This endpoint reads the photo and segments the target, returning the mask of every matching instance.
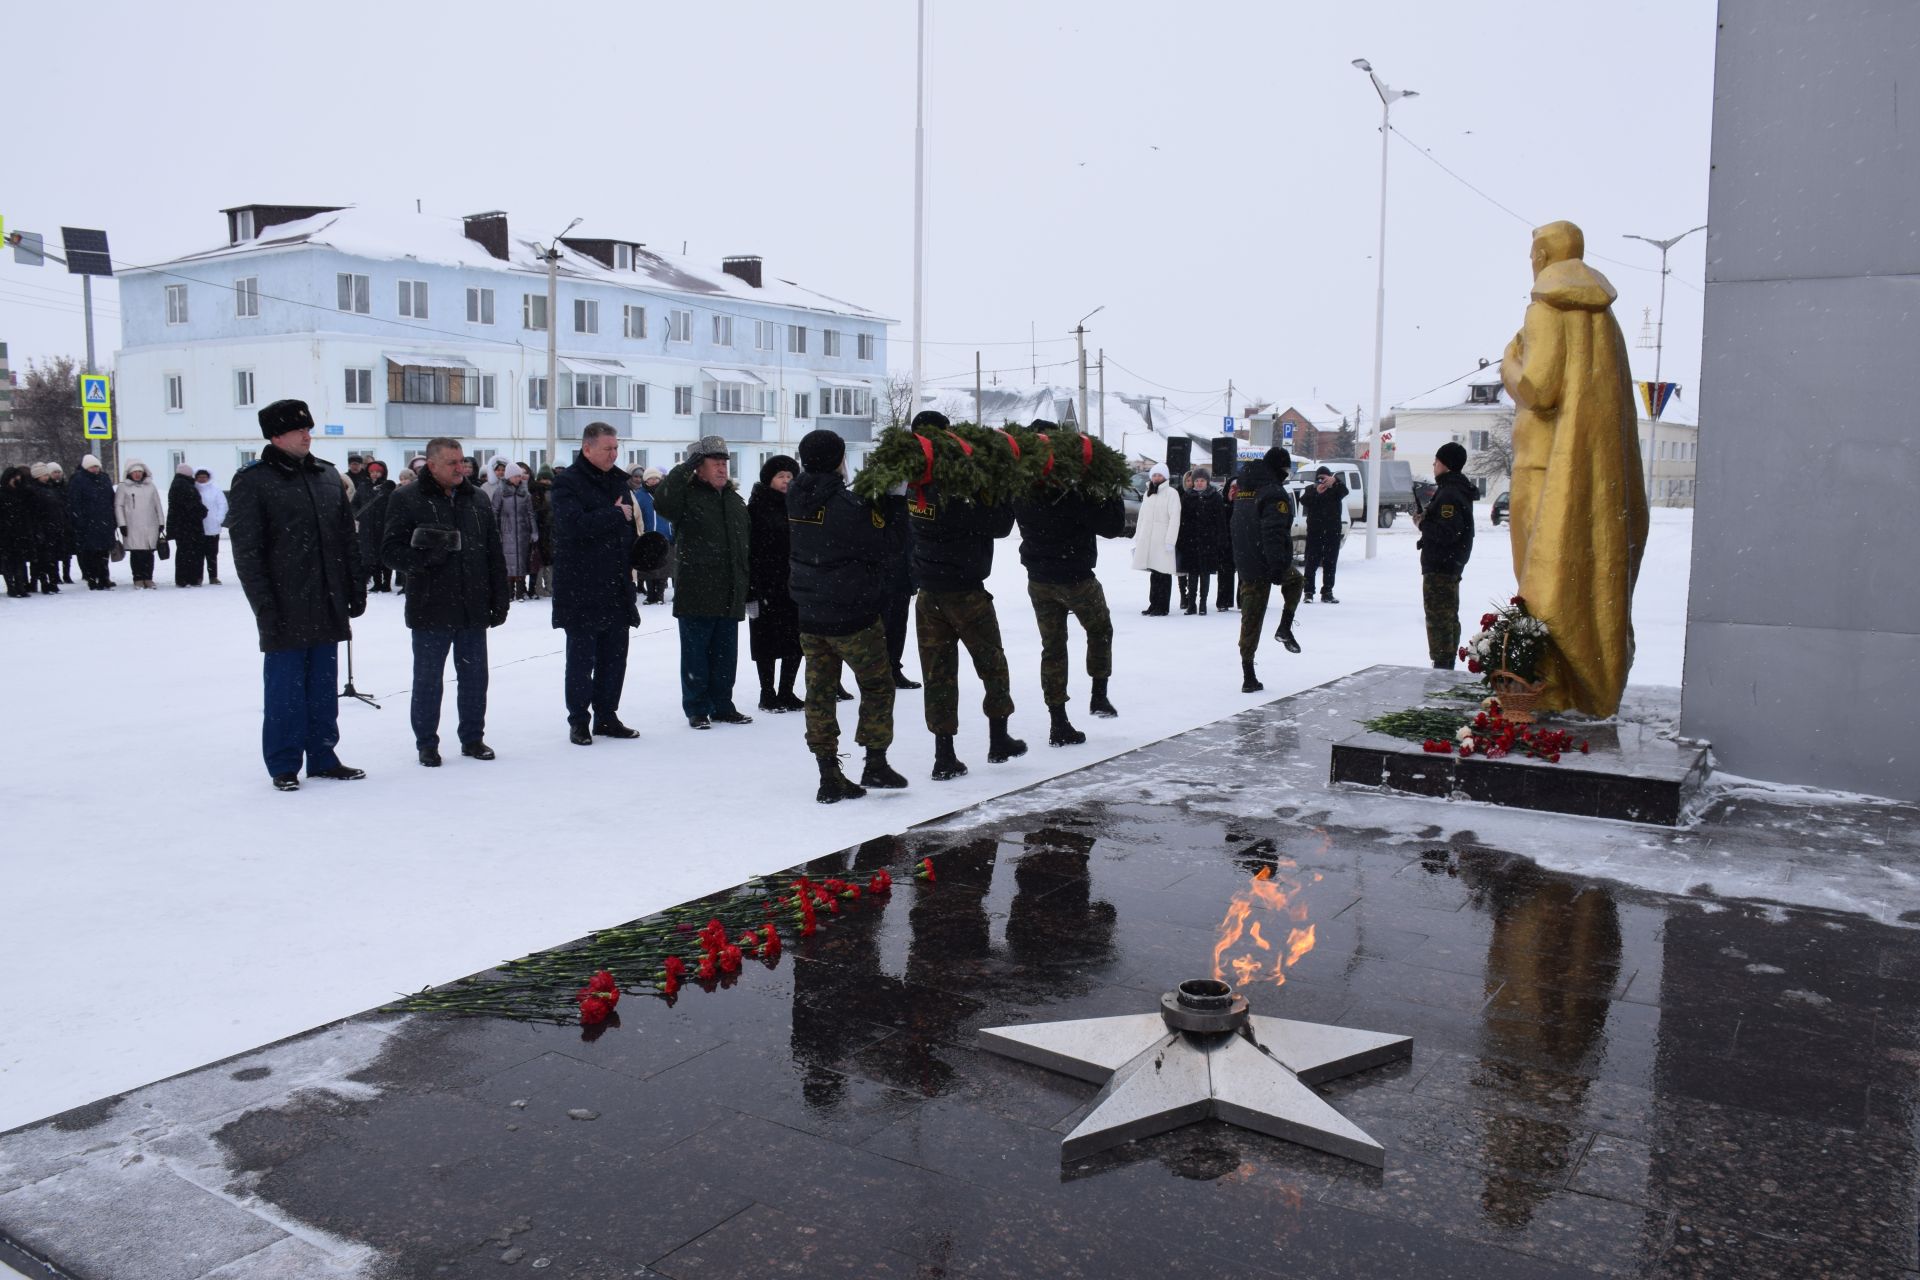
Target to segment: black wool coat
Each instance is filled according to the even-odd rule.
[[[908,517],[912,525],[912,575],[921,590],[938,593],[959,592],[981,589],[992,568],[995,540],[1010,533],[1015,523],[1012,505],[981,505],[963,500],[948,500],[935,485],[927,488],[924,508],[917,499],[907,502]]]
[[[790,537],[785,495],[765,484],[756,483],[747,503],[750,520],[747,600],[758,602],[758,616],[749,625],[751,658],[756,662],[800,656],[798,612],[790,592]]]
[[[82,468],[76,473],[68,485],[67,500],[74,542],[77,549],[84,552],[107,552],[113,548],[116,529],[114,485],[104,472],[97,475]]]
[[[258,461],[235,476],[225,526],[231,538],[233,566],[254,612],[263,653],[304,648],[351,639],[350,619],[364,611],[366,599],[358,539],[340,475],[333,466],[311,455],[298,459],[268,443]]]
[[[498,626],[507,618],[510,595],[503,550],[491,505],[479,487],[464,479],[450,494],[428,475],[402,492],[379,499],[386,512],[380,543],[383,563],[406,574],[405,619],[408,628],[432,630]],[[461,546],[439,561],[412,546],[415,531],[422,526],[459,531]]]
[[[170,540],[192,543],[202,537],[207,509],[192,478],[176,474],[170,486],[166,506],[166,535]]]
[[[616,467],[602,471],[577,453],[573,463],[555,471],[550,498],[553,548],[552,621],[554,628],[598,632],[617,626],[638,627],[639,615],[629,556],[636,534],[633,521],[614,505],[621,499],[632,505],[627,473]]]
[[[1248,462],[1242,470],[1232,518],[1234,563],[1236,572],[1243,582],[1282,583],[1292,562],[1293,497],[1264,461]]]
[[[1338,545],[1343,531],[1348,522],[1347,499],[1349,491],[1343,480],[1336,476],[1325,492],[1319,491],[1316,484],[1308,484],[1297,501],[1306,518],[1308,543],[1318,546]]]
[[[32,559],[37,553],[36,537],[37,505],[30,487],[33,483],[27,467],[13,466],[0,473],[0,557],[22,560]]]
[[[1021,534],[1020,558],[1032,583],[1068,585],[1093,577],[1097,561],[1097,538],[1117,538],[1125,533],[1125,509],[1119,496],[1102,503],[1065,488],[1054,492],[1040,492],[1016,502],[1013,509]]]
[[[874,503],[853,494],[837,471],[796,475],[785,498],[790,538],[790,592],[795,603],[801,632],[814,635],[841,636],[857,633],[879,619],[884,600],[892,588],[889,572],[902,554],[907,536],[906,500],[890,497]]]
[[[1184,490],[1181,495],[1182,509],[1180,528],[1176,540],[1176,567],[1179,572],[1189,574],[1213,572],[1221,557],[1219,513],[1224,501],[1219,491],[1210,486],[1205,490]]]
[[[64,492],[49,483],[29,480],[25,482],[31,495],[34,512],[35,555],[46,560],[57,560],[72,552],[72,538]]]

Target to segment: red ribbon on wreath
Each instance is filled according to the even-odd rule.
[[[1010,432],[1002,429],[1000,433],[1005,437],[1008,442],[1013,458],[1017,461],[1021,456],[1021,451],[1017,440],[1012,436]]]
[[[1082,435],[1082,441],[1083,465],[1090,469],[1093,457],[1093,442],[1090,435]]]
[[[924,511],[927,507],[925,495],[927,488],[932,483],[934,455],[933,445],[929,438],[915,433],[914,437],[920,446],[925,460],[925,467],[922,478],[911,486],[915,489],[917,509]]]
[[[943,432],[962,449],[964,457],[972,457],[972,447],[967,441],[950,431]]]
[[[1043,477],[1049,476],[1054,466],[1054,456],[1049,435],[1045,433],[1037,433],[1037,438],[1048,443],[1048,455],[1041,473]]]

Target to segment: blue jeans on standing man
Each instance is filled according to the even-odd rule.
[[[305,648],[274,651],[263,654],[264,710],[262,741],[265,764],[271,776],[298,773],[304,756],[309,774],[332,768],[340,763],[334,749],[338,742],[338,644],[328,643]]]
[[[689,719],[736,713],[732,691],[736,679],[739,623],[731,617],[680,617],[678,623],[680,644],[683,711]]]
[[[457,685],[458,739],[463,746],[482,741],[489,679],[486,627],[437,629],[415,629],[412,633],[414,668],[411,701],[411,719],[417,750],[437,749],[446,659],[451,648]]]

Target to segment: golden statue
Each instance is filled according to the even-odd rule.
[[[1627,350],[1610,306],[1618,294],[1605,277],[1583,262],[1584,237],[1576,225],[1560,220],[1535,230],[1530,254],[1535,281],[1522,328],[1504,351],[1501,378],[1515,405],[1510,531],[1516,579],[1530,612],[1546,621],[1552,643],[1539,676],[1545,685],[1538,705],[1544,710],[1571,709],[1602,717],[1616,713],[1635,651],[1629,608],[1649,529]]]

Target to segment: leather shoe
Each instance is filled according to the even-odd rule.
[[[602,736],[620,739],[631,739],[640,736],[638,732],[615,719],[602,722],[594,727],[593,733],[597,736]]]
[[[307,777],[346,781],[365,779],[365,770],[343,764],[337,764],[330,768],[318,772],[309,770]]]
[[[712,726],[711,721],[707,716],[695,716],[688,719],[689,727],[696,730],[710,730]]]
[[[711,719],[717,723],[741,725],[752,723],[752,717],[735,710],[713,715]]]
[[[423,748],[418,753],[419,763],[425,767],[435,768],[442,766],[442,758],[437,748]]]
[[[296,791],[300,789],[300,779],[296,773],[286,773],[272,776],[272,784],[276,790],[285,791]]]
[[[896,672],[893,678],[895,690],[908,690],[921,688],[922,684],[910,678],[903,672]]]
[[[483,741],[478,740],[468,743],[463,743],[461,747],[461,755],[478,760],[489,761],[496,758],[496,753]]]
[[[593,736],[585,725],[570,726],[569,737],[570,742],[575,745],[593,745]]]

